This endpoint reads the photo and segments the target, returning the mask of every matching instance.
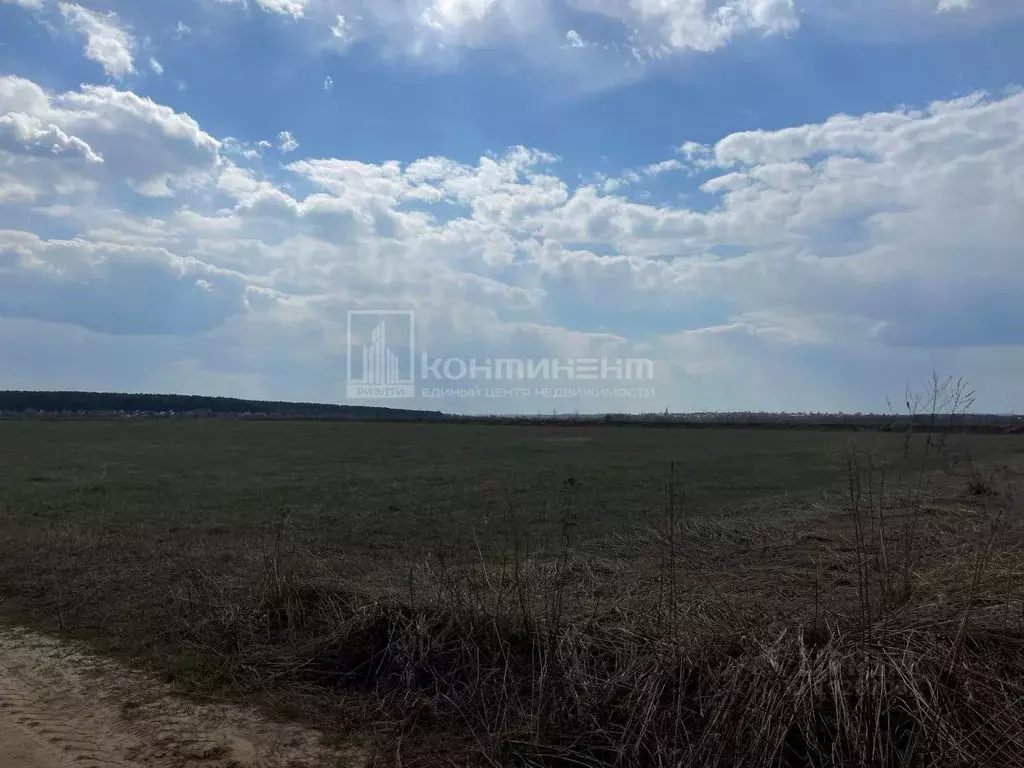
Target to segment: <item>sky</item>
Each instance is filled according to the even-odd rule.
[[[1024,47],[1024,2],[1009,0],[128,0],[0,0],[0,388],[156,392],[412,407],[463,413],[641,412],[728,410],[884,412],[937,373],[969,380],[979,411],[1024,411]],[[401,388],[366,365],[377,327],[384,329]]]

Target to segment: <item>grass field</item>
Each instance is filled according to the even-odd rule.
[[[867,432],[518,427],[412,424],[195,421],[197,422],[0,422],[0,614],[37,628],[66,633],[156,666],[188,689],[257,696],[304,718],[327,720],[341,733],[370,733],[394,763],[394,743],[407,744],[405,760],[579,765],[925,765],[941,754],[958,764],[1011,765],[1024,755],[1020,522],[1014,486],[1024,449],[1020,436],[915,437],[906,451],[904,435]]]

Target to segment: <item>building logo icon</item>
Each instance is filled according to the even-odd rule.
[[[402,399],[415,397],[415,351],[414,316],[412,310],[349,310],[347,317],[347,396],[351,399]]]

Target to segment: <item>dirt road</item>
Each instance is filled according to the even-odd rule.
[[[110,661],[96,658],[59,642],[18,630],[0,628],[0,768],[309,768],[324,766],[361,768],[368,763],[365,751],[328,749],[316,731],[270,722],[256,713],[230,706],[198,704],[173,696],[168,687]]]

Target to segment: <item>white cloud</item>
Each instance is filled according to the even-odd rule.
[[[256,0],[256,3],[268,12],[283,14],[298,18],[302,17],[308,0]]]
[[[567,0],[575,10],[599,14],[621,22],[633,36],[638,53],[645,56],[659,56],[669,52],[691,50],[701,52],[710,52],[722,47],[738,34],[751,31],[769,34],[782,34],[794,31],[800,26],[794,0],[729,0],[710,9],[706,0],[635,0],[626,4],[615,0]]]
[[[135,71],[133,57],[136,42],[129,32],[122,28],[119,17],[114,13],[104,14],[92,11],[74,3],[62,2],[59,7],[66,24],[86,38],[85,56],[100,64],[108,75],[115,78],[120,78]]]
[[[33,202],[36,198],[38,194],[38,190],[29,184],[22,181],[11,175],[0,173],[0,204],[7,205],[13,205]]]
[[[5,273],[0,285],[0,301],[6,317],[20,317],[72,323],[83,328],[111,333],[153,334],[195,332],[222,324],[227,317],[244,310],[245,283],[240,275],[176,255],[162,248],[91,242],[85,239],[45,240],[26,232],[0,230],[0,252]],[[196,280],[205,280],[210,289],[199,288]],[[138,290],[140,284],[148,285],[152,294]],[[165,306],[177,307],[174,313],[165,312]],[[152,301],[158,295],[164,306]]]
[[[993,101],[977,97],[936,104],[925,110],[839,118],[780,131],[736,134],[723,139],[714,147],[717,158],[729,171],[704,185],[708,193],[722,195],[720,206],[706,213],[646,207],[578,192],[566,208],[569,214],[546,226],[549,232],[580,241],[614,242],[620,250],[638,255],[683,254],[724,246],[742,249],[743,256],[723,261],[693,262],[680,275],[691,290],[754,309],[769,303],[788,312],[844,313],[862,318],[888,342],[921,345],[974,343],[983,338],[1014,339],[1008,293],[998,285],[1012,271],[1014,232],[1020,229],[1011,212],[1024,195],[1024,175],[1018,169],[1024,154],[1024,94]]]
[[[666,173],[684,170],[686,166],[677,159],[673,158],[656,163],[650,165],[646,167],[645,172],[650,176],[657,176]]]
[[[22,113],[14,112],[0,115],[0,150],[16,154],[38,154],[54,156],[63,155],[82,159],[91,163],[102,163],[103,159],[84,141],[77,137],[67,135],[58,126],[51,124],[45,125],[38,118]]]
[[[216,182],[218,187],[234,197],[240,199],[256,191],[259,187],[259,183],[244,169],[234,166],[228,166],[221,173]]]
[[[30,9],[41,9],[43,6],[43,0],[0,0],[0,2],[4,2],[21,6]]]
[[[937,9],[941,12],[957,10],[967,10],[971,8],[973,4],[972,0],[939,0]]]
[[[163,66],[156,59],[151,57],[149,61],[149,65],[153,72],[158,75],[162,75],[164,71]]]
[[[566,34],[566,43],[570,48],[577,49],[586,48],[588,44],[576,30],[569,30]]]
[[[297,19],[302,18],[309,0],[254,0],[257,6],[267,12],[289,16]],[[244,7],[248,7],[248,0],[216,0],[216,2],[227,5],[240,5]]]
[[[711,148],[694,141],[687,141],[677,149],[678,153],[682,155],[690,162],[694,164],[698,167],[711,167],[713,164],[713,153]]]
[[[178,20],[173,29],[175,38],[178,39],[188,36],[192,31],[190,27],[182,21]]]
[[[281,131],[278,135],[278,147],[282,153],[289,153],[294,151],[300,147],[298,143],[289,131]]]
[[[46,155],[54,160],[77,158],[90,161],[75,171],[103,184],[125,182],[144,189],[173,188],[187,184],[197,174],[209,173],[218,161],[219,142],[201,130],[190,117],[131,93],[104,86],[84,86],[78,91],[50,94],[29,80],[6,76],[0,78],[0,113],[7,127],[3,135],[16,137],[37,156]],[[26,170],[49,177],[51,171],[35,162]]]
[[[324,81],[323,86],[323,90],[328,91],[333,90],[333,80],[331,76],[327,76]]]
[[[497,4],[497,0],[434,0],[432,4],[423,12],[420,18],[422,23],[443,31],[457,30],[469,24],[483,20],[494,8]]]
[[[334,24],[330,26],[332,36],[336,42],[342,45],[346,45],[352,42],[353,36],[350,23],[345,16],[338,14]]]

